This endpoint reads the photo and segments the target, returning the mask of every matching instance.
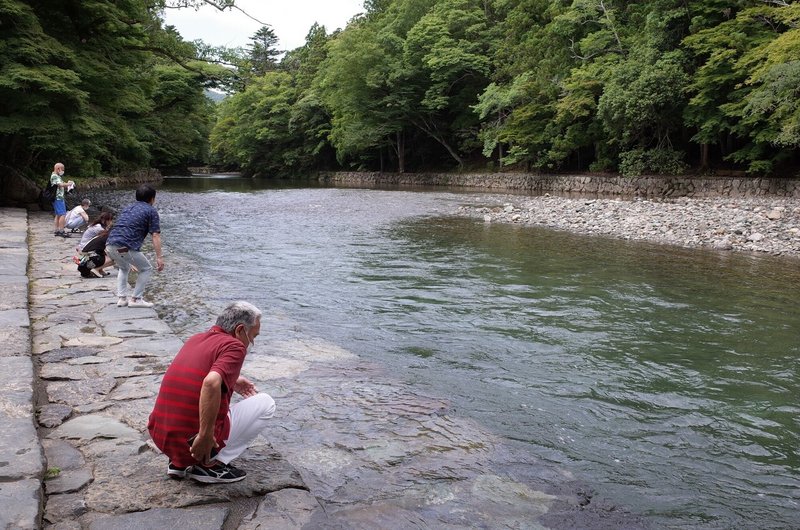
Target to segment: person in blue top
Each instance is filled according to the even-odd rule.
[[[52,204],[54,209],[55,218],[54,219],[54,236],[58,236],[66,238],[71,237],[65,231],[65,227],[66,205],[64,199],[65,189],[71,186],[74,186],[74,182],[70,180],[65,182],[62,180],[65,170],[64,164],[59,162],[54,165],[54,169],[50,179],[50,184],[56,186],[56,193],[55,198]]]
[[[136,202],[124,208],[110,230],[106,244],[106,253],[117,265],[119,272],[117,279],[117,306],[138,307],[142,308],[153,307],[154,304],[143,299],[144,290],[152,274],[152,265],[141,251],[141,247],[147,235],[150,234],[156,254],[156,265],[159,272],[164,269],[161,241],[159,214],[153,206],[155,201],[156,191],[151,185],[143,184],[136,191]],[[133,267],[139,272],[132,295],[128,296],[129,289],[128,276]]]

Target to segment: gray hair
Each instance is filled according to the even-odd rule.
[[[82,200],[81,204],[83,207],[87,207],[91,205],[91,201],[87,198],[86,198]]]
[[[258,308],[248,302],[242,301],[237,301],[226,307],[216,320],[216,325],[223,329],[226,333],[233,333],[235,329],[240,323],[249,328],[253,327],[262,314]]]

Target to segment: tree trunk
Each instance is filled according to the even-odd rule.
[[[411,123],[418,128],[434,139],[443,146],[458,164],[461,169],[463,166],[463,161],[456,151],[448,144],[444,138],[435,131],[435,125],[428,126],[423,117],[421,120],[411,120]]]
[[[405,173],[404,140],[404,136],[402,131],[397,131],[396,135],[396,139],[397,147],[396,147],[398,158],[398,173]]]
[[[700,165],[700,169],[705,170],[709,168],[709,144],[704,142],[700,145],[701,153]]]

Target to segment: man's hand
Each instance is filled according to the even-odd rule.
[[[164,268],[164,262],[162,252],[162,247],[161,236],[160,232],[156,232],[151,234],[154,250],[155,250],[156,258],[157,271],[161,272]]]
[[[246,398],[254,396],[258,393],[257,389],[254,384],[245,377],[241,375],[237,380],[234,387],[234,391],[239,394]]]
[[[215,440],[212,433],[211,435],[205,437],[197,436],[194,439],[190,449],[190,453],[194,459],[203,465],[208,466],[212,459],[211,454],[212,449],[217,449],[219,446]]]

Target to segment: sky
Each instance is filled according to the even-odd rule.
[[[316,22],[325,27],[329,33],[346,26],[348,21],[355,15],[363,12],[363,0],[237,0],[236,5],[259,21],[272,27],[279,40],[279,50],[291,50],[303,45],[310,27]],[[249,39],[263,26],[235,9],[221,12],[208,5],[196,10],[190,8],[165,10],[165,24],[174,26],[186,41],[200,39],[213,46],[244,47],[250,43]]]

